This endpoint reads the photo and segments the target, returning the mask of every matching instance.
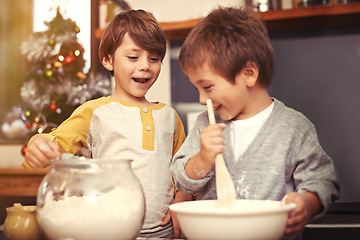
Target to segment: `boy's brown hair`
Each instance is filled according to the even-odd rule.
[[[162,61],[165,56],[166,50],[166,37],[160,25],[153,15],[143,10],[127,10],[129,11],[122,12],[115,16],[106,29],[100,41],[99,52],[100,61],[103,61],[104,59],[109,60],[109,56],[113,57],[116,49],[121,45],[124,36],[127,32],[132,40],[140,47],[150,52],[158,54]]]
[[[267,31],[262,20],[253,17],[247,14],[245,10],[233,8],[220,8],[213,11],[193,28],[186,39],[181,49],[179,57],[180,65],[183,70],[200,68],[204,63],[208,63],[211,69],[229,81],[234,82],[237,74],[245,67],[248,62],[255,63],[259,70],[258,83],[262,86],[267,88],[271,82],[274,66],[274,54]]]

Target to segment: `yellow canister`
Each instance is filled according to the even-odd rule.
[[[42,240],[43,238],[37,218],[37,206],[23,206],[19,203],[16,203],[11,207],[6,208],[7,214],[3,227],[3,232],[8,235],[10,240],[18,240],[22,239],[33,240]]]

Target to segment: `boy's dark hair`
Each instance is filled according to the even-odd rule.
[[[273,49],[268,36],[267,30],[262,20],[253,17],[247,14],[245,10],[233,8],[220,8],[212,12],[192,29],[185,41],[181,49],[179,57],[180,65],[183,70],[190,69],[195,69],[202,66],[204,63],[208,63],[211,69],[229,81],[234,82],[237,74],[245,67],[248,62],[255,63],[259,70],[259,75],[258,80],[259,84],[267,88],[271,82],[274,66],[274,56]]]
[[[127,10],[129,11],[121,12],[115,16],[106,29],[100,41],[99,52],[100,61],[103,61],[104,58],[109,60],[109,56],[113,57],[116,49],[121,45],[124,36],[127,32],[132,40],[140,47],[150,52],[158,54],[162,61],[165,56],[166,50],[166,37],[160,25],[153,15],[143,10]]]

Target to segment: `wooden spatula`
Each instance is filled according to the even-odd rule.
[[[236,195],[234,183],[228,170],[225,164],[222,154],[218,154],[216,157],[215,162],[216,184],[217,197],[219,202],[219,205],[222,206],[231,207],[236,198]],[[215,124],[215,118],[213,109],[212,100],[211,99],[207,99],[207,107],[209,119],[209,123],[211,124]]]

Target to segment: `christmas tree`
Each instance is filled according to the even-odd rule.
[[[85,65],[85,61],[83,55],[84,49],[78,41],[77,36],[80,30],[76,23],[70,19],[64,19],[58,8],[55,18],[49,22],[44,22],[49,30],[42,32],[37,32],[33,34],[22,44],[21,49],[22,53],[26,58],[28,62],[28,72],[20,91],[20,95],[24,104],[20,106],[14,106],[11,112],[7,116],[2,126],[2,131],[6,137],[10,139],[19,138],[28,138],[37,133],[48,132],[55,128],[63,121],[70,116],[74,109],[83,103],[91,99],[111,94],[111,84],[110,77],[95,73],[91,71],[84,73],[83,69]]]

